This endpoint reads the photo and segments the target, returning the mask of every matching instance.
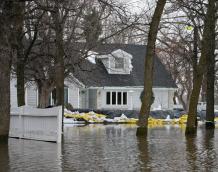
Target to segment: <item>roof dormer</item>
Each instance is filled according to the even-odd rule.
[[[133,67],[132,66],[132,55],[120,49],[118,49],[106,55],[99,56],[99,58],[101,58],[104,65],[109,74],[130,74],[130,71],[131,73]]]

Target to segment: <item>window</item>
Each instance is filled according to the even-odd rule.
[[[117,104],[120,105],[121,105],[122,101],[121,102],[122,98],[122,92],[118,92],[117,95]]]
[[[124,67],[124,58],[115,58],[115,68],[118,69],[123,69]]]
[[[112,105],[116,105],[116,92],[112,92]]]
[[[114,92],[114,91],[112,92],[108,91],[110,92],[106,92],[106,104],[109,105],[127,105],[127,92]]]
[[[110,96],[110,92],[107,92],[106,95],[106,104],[109,105],[110,103],[111,97]]]
[[[123,92],[123,104],[126,105],[127,103],[127,92]]]

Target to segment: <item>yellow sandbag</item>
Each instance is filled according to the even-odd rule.
[[[179,124],[186,124],[187,122],[188,115],[186,114],[184,115],[182,115],[179,119]]]

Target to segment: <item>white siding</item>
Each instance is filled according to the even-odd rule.
[[[36,87],[33,85],[29,85],[25,90],[25,99],[26,105],[32,106],[35,107],[37,106],[37,94]],[[11,101],[11,108],[17,107],[17,93],[16,80],[17,79],[13,78],[10,83],[10,91],[11,91],[10,95]]]
[[[107,94],[101,89],[98,89],[97,92],[97,103],[96,108],[99,109],[100,109],[104,106],[102,105],[106,102],[102,102],[107,100],[104,100],[103,95],[103,94]]]
[[[154,95],[155,99],[154,104],[153,103],[152,108],[170,109],[173,107],[173,100],[174,90],[165,88],[153,88]]]
[[[130,109],[139,110],[141,106],[141,104],[140,95],[143,89],[141,86],[141,88],[127,87],[109,87],[99,88],[83,89],[77,84],[73,82],[66,81],[65,83],[68,87],[68,102],[71,103],[74,108],[81,108],[104,109],[123,109],[128,110],[126,109],[132,110]],[[154,96],[155,96],[155,100],[152,106],[152,109],[156,108],[169,109],[173,107],[173,100],[174,90],[176,89],[164,88],[153,88]],[[107,91],[123,92],[127,92],[127,105],[107,105],[106,102],[106,92],[109,92]],[[26,104],[35,107],[37,106],[37,92],[36,88],[34,85],[30,86],[26,89]],[[17,98],[16,83],[16,79],[12,79],[10,84],[11,90],[11,107],[17,107]]]
[[[137,99],[134,94],[134,92],[130,92],[133,90],[129,89],[110,89],[106,88],[108,89],[99,89],[97,92],[97,109],[119,109],[128,110],[135,109],[134,105],[135,106],[139,104],[135,104],[135,99]],[[127,105],[107,105],[106,102],[106,93],[111,91],[114,92],[127,92]]]
[[[143,89],[142,88],[140,89],[134,90],[133,95],[133,109],[135,110],[139,110],[141,107],[141,101],[140,96]]]
[[[65,85],[69,86],[68,87],[68,102],[71,103],[74,108],[80,108],[80,90],[79,86],[75,83],[73,82],[65,81]],[[37,105],[37,88],[35,84],[28,84],[25,94],[26,98],[26,105],[33,106],[31,107],[36,107]],[[11,107],[17,107],[17,92],[16,83],[16,79],[12,79],[10,84],[11,98]],[[83,102],[87,102],[87,100]]]
[[[143,89],[143,88],[118,88],[114,87],[112,88],[106,87],[108,88],[98,88],[97,95],[97,109],[118,109],[131,110],[131,109],[135,110],[139,110],[141,106],[141,103],[140,96]],[[167,109],[172,109],[173,107],[173,101],[174,89],[166,88],[153,88],[153,90],[155,98],[154,102],[151,108],[154,109],[158,108]],[[107,105],[106,102],[106,92],[109,92],[107,91],[122,92],[127,92],[127,105]]]
[[[90,90],[89,91],[89,108],[92,109],[97,109],[97,90],[96,89],[92,89]]]
[[[11,104],[11,108],[16,107],[17,107],[17,92],[16,83],[16,79],[11,79],[10,86],[10,94]]]
[[[88,105],[89,101],[88,103],[89,99],[88,94],[89,94],[87,89],[81,89],[79,94],[80,104],[80,108],[83,109],[89,108],[89,103]]]
[[[37,107],[37,88],[33,85],[26,88],[26,90],[25,95],[26,93],[25,97],[26,95],[26,104],[33,107]]]
[[[169,108],[172,108],[174,106],[174,102],[173,99],[175,90],[169,90],[168,93],[168,100]]]
[[[66,81],[65,84],[66,85],[68,86],[68,103],[70,103],[73,107],[74,108],[78,108],[80,107],[79,92],[79,88],[75,83],[69,82]]]

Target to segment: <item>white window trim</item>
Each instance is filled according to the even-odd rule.
[[[106,97],[105,102],[106,106],[128,106],[128,91],[110,91],[106,91],[105,94],[105,99]],[[116,100],[115,104],[112,104],[112,92],[115,92],[116,94]],[[121,104],[118,104],[118,92],[121,92]],[[126,104],[123,104],[123,93],[126,93],[126,97],[127,95],[126,100]],[[107,93],[109,92],[110,94],[110,104],[107,104]]]

